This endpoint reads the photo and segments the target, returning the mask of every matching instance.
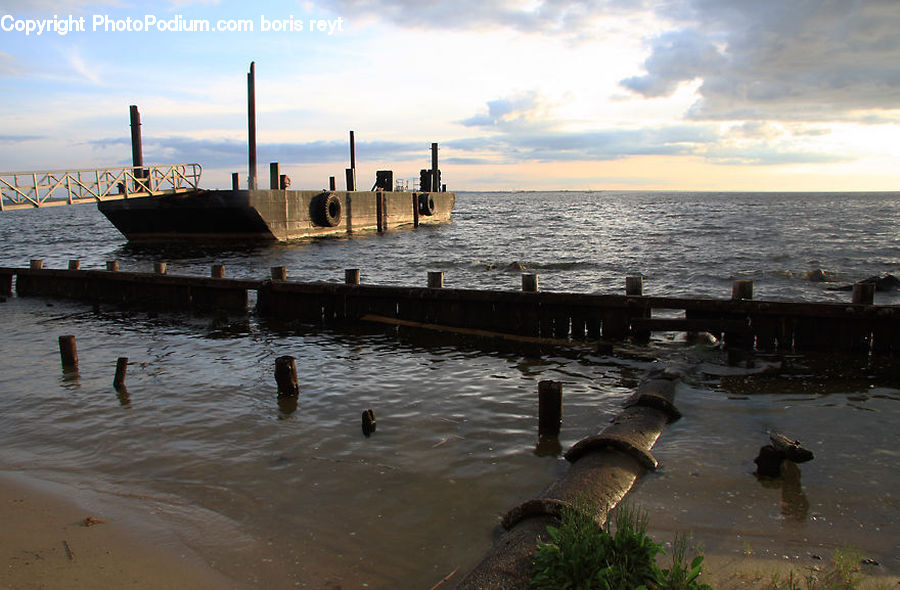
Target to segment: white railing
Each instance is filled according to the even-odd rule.
[[[202,168],[198,163],[167,165],[61,171],[44,171],[0,173],[0,211],[113,200],[170,194],[198,190]]]

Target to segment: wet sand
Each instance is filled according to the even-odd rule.
[[[204,564],[200,558],[185,547],[161,546],[140,538],[127,523],[99,512],[89,512],[74,502],[58,496],[13,473],[0,471],[0,521],[3,525],[3,533],[0,537],[0,556],[4,562],[0,574],[0,587],[21,590],[155,588],[191,588],[195,590],[238,589],[238,585]]]

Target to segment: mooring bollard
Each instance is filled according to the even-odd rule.
[[[119,357],[117,360],[115,375],[113,385],[116,390],[121,390],[125,388],[125,383],[128,361],[128,357]]]
[[[75,335],[64,335],[58,337],[61,362],[63,370],[68,371],[76,370],[78,365],[78,361]]]
[[[295,397],[299,395],[299,386],[295,360],[292,356],[287,355],[276,358],[275,366],[275,377],[278,389],[278,397]]]
[[[277,280],[282,281],[286,280],[286,266],[277,266],[271,268],[271,276],[272,280]]]
[[[119,264],[118,260],[113,260],[111,261],[107,261],[106,264],[106,269],[107,271],[116,272],[119,270]]]
[[[625,291],[627,296],[643,296],[643,275],[639,276],[630,276],[626,277]]]
[[[557,437],[561,429],[562,409],[562,382],[547,380],[543,380],[538,383],[538,431],[539,437]]]
[[[31,260],[30,261],[30,269],[33,270],[38,270],[42,269],[43,264],[43,260],[41,259],[33,259]]]
[[[858,282],[853,285],[852,298],[852,304],[873,305],[876,288],[876,284],[872,282]]]
[[[167,262],[155,262],[154,265],[154,272],[157,274],[167,274]]]
[[[80,260],[76,259],[72,259],[68,261],[68,270],[80,270],[80,266],[81,264]]]
[[[753,300],[753,280],[736,280],[733,282],[732,293],[732,300]]]
[[[538,292],[538,274],[522,274],[522,291],[531,292]]]
[[[211,277],[214,278],[220,278],[220,279],[225,277],[225,264],[217,264],[216,265],[212,265],[211,270]]]
[[[362,428],[363,434],[367,437],[371,435],[376,429],[376,420],[375,415],[373,409],[366,409],[362,414]]]
[[[345,284],[352,285],[360,285],[360,269],[355,268],[353,269],[345,269]]]
[[[444,273],[441,271],[428,271],[428,277],[427,282],[428,288],[443,288],[444,284]]]

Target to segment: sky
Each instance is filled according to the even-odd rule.
[[[395,178],[413,178],[430,165],[430,143],[439,142],[442,178],[450,190],[900,190],[900,3],[896,0],[347,0],[238,2],[229,0],[173,0],[166,2],[55,0],[0,0],[0,172],[128,166],[131,162],[129,105],[138,105],[142,119],[144,161],[148,164],[200,163],[203,167],[202,187],[228,188],[232,171],[247,176],[247,71],[255,61],[260,185],[267,185],[268,163],[278,161],[295,188],[323,189],[335,175],[340,189],[349,163],[349,131],[354,129],[360,189],[374,182],[375,170],[394,169]]]

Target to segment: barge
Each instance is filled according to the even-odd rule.
[[[382,232],[394,228],[449,223],[455,202],[454,192],[370,191],[337,191],[270,189],[266,190],[199,190],[153,197],[103,201],[98,203],[99,211],[130,241],[163,241],[178,240],[201,241],[238,240],[245,241],[280,241],[311,237],[329,236],[368,231]]]

